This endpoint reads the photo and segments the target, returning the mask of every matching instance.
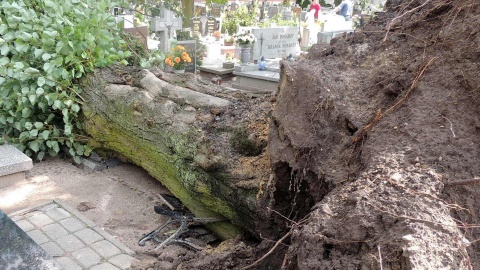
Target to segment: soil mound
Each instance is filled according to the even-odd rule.
[[[478,238],[480,233],[473,224],[478,224],[479,207],[474,199],[480,193],[477,185],[459,185],[458,181],[474,179],[480,175],[480,87],[480,7],[478,1],[411,0],[405,1],[388,1],[386,11],[378,14],[362,30],[333,40],[329,46],[316,45],[309,52],[308,56],[297,62],[283,62],[281,80],[275,109],[272,116],[268,147],[272,168],[272,175],[265,195],[260,198],[258,231],[264,238],[275,239],[292,232],[291,242],[285,257],[277,256],[279,265],[286,269],[480,269]]]

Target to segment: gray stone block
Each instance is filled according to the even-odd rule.
[[[57,244],[54,242],[48,242],[41,244],[41,247],[50,255],[55,257],[62,256],[65,254],[64,250]]]
[[[68,257],[59,257],[61,258],[56,258],[56,260],[64,269],[65,270],[83,270],[81,266],[80,266],[72,259]]]
[[[87,268],[91,267],[100,263],[101,259],[101,257],[91,249],[87,247],[86,247],[72,253],[72,255],[79,264],[84,267]]]
[[[59,207],[51,209],[47,211],[46,210],[46,214],[56,221],[57,221],[70,217],[71,215],[70,213],[61,208],[57,208]]]
[[[90,245],[92,249],[93,249],[104,258],[107,259],[112,257],[113,256],[121,253],[121,250],[118,248],[113,244],[106,240],[101,240],[103,241],[96,242]]]
[[[129,269],[132,263],[133,262],[137,260],[131,256],[125,254],[121,254],[114,257],[109,260],[108,261],[121,269]]]
[[[67,218],[59,221],[59,225],[60,224],[66,229],[70,232],[75,232],[85,228],[86,226],[85,224],[78,219],[73,217],[69,218]]]
[[[33,167],[33,163],[31,158],[30,158],[13,146],[9,145],[0,145],[0,176],[2,176],[25,171],[29,170]]]
[[[54,223],[54,220],[50,218],[50,217],[43,213],[42,213],[39,212],[32,215],[28,218],[29,222],[30,222],[37,227],[41,227],[49,224]]]
[[[118,268],[113,265],[109,263],[102,263],[102,264],[95,266],[89,269],[92,270],[118,270]]]
[[[45,243],[49,241],[48,237],[39,230],[33,230],[28,232],[27,231],[27,235],[29,235],[36,243],[40,245],[41,244]]]
[[[65,236],[69,234],[67,230],[63,228],[60,224],[55,223],[44,226],[41,230],[47,235],[47,236],[54,240],[61,237]]]
[[[84,228],[86,229],[83,229],[74,233],[77,237],[81,239],[88,245],[101,240],[104,239],[102,236],[93,230],[89,228]]]
[[[35,228],[34,225],[33,225],[27,220],[18,220],[20,221],[16,221],[17,226],[19,226],[23,231],[27,232],[34,229]]]
[[[64,236],[56,239],[56,241],[60,246],[63,249],[68,252],[72,252],[82,248],[86,245],[82,242],[82,241],[73,235],[69,235],[71,234]]]

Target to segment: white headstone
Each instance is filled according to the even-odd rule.
[[[296,27],[279,27],[277,28],[264,28],[252,29],[252,33],[254,34],[257,40],[254,44],[252,48],[252,60],[260,60],[262,56],[266,58],[282,58],[286,57],[291,54],[294,55],[298,54],[300,52],[298,28]]]

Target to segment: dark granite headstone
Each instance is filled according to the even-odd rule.
[[[63,269],[51,256],[36,243],[1,210],[0,211],[0,269],[28,269],[59,270]]]
[[[208,17],[207,22],[207,33],[209,34],[213,34],[214,31],[217,30],[217,23],[216,18],[212,17]]]
[[[202,33],[202,26],[200,18],[196,17],[193,17],[190,22],[192,31],[194,34],[198,34],[197,35]]]

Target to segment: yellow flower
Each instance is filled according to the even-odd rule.
[[[180,57],[175,57],[174,60],[175,63],[179,63],[181,61]]]

